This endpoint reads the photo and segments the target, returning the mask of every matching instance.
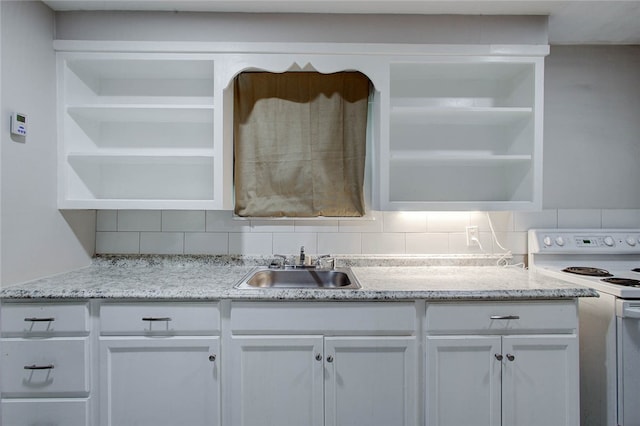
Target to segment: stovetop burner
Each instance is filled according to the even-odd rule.
[[[590,267],[583,267],[567,267],[561,271],[565,272],[581,275],[597,277],[613,277],[613,275],[606,270],[600,268]]]
[[[640,287],[640,280],[624,278],[619,278],[615,277],[613,278],[606,278],[602,279],[602,281],[613,284],[625,286],[630,287]]]

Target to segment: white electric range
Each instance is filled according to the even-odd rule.
[[[598,290],[599,298],[581,299],[579,303],[580,333],[581,426],[640,426],[640,229],[538,229],[529,231],[528,239],[529,253],[528,258],[529,270]]]

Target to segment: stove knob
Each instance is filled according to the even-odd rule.
[[[545,247],[548,247],[552,245],[553,243],[553,242],[551,238],[552,237],[546,236],[543,239],[543,243]]]
[[[608,236],[604,238],[604,242],[606,246],[613,247],[615,242],[613,238],[610,236]]]
[[[564,238],[561,236],[559,236],[555,238],[555,243],[559,246],[564,246],[565,242]]]
[[[636,238],[632,236],[628,236],[626,239],[627,244],[631,246],[635,246],[636,244]]]

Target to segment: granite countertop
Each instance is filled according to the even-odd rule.
[[[514,267],[495,266],[496,256],[445,256],[393,258],[338,259],[338,265],[351,267],[362,288],[357,290],[267,289],[235,289],[234,285],[256,266],[268,264],[271,258],[244,258],[229,256],[138,256],[134,257],[107,256],[95,258],[91,266],[54,276],[3,288],[0,292],[1,299],[89,299],[207,300],[222,299],[265,300],[399,300],[429,299],[434,300],[475,300],[556,299],[582,297],[597,297],[597,291]]]

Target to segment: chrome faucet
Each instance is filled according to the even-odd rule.
[[[300,252],[299,263],[300,266],[304,266],[305,264],[305,257],[304,246],[301,246]]]

